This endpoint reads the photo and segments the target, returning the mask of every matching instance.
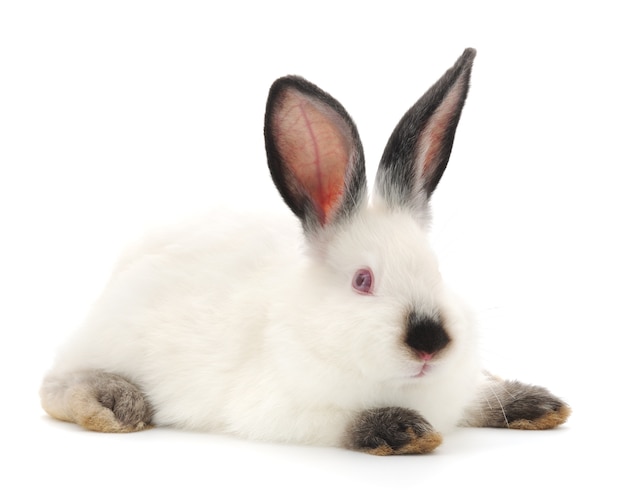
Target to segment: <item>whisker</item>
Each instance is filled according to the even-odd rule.
[[[502,382],[502,384],[500,385],[503,391],[504,390],[512,399],[516,399],[516,394],[512,394],[506,387],[506,382]]]
[[[496,392],[492,386],[493,385],[489,384],[489,387],[493,395],[497,401],[500,406],[507,428],[511,428],[510,427],[506,413],[502,403],[501,402]]]

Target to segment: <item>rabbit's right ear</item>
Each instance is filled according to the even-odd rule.
[[[407,112],[399,122],[388,141],[379,166],[375,186],[376,198],[382,198],[390,207],[407,209],[421,220],[427,220],[429,216],[429,200],[446,168],[451,151],[457,126],[468,91],[471,70],[476,51],[468,47],[455,63]]]
[[[349,217],[356,211],[367,196],[363,150],[355,125],[343,107],[332,97],[308,81],[296,76],[288,76],[277,80],[272,86],[269,93],[265,118],[265,142],[269,168],[274,182],[285,202],[301,220],[306,235],[310,236]]]

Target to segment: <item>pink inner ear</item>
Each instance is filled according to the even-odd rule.
[[[280,130],[277,134],[277,145],[286,165],[300,185],[304,193],[313,203],[320,217],[321,224],[325,224],[330,215],[340,201],[344,190],[344,180],[350,161],[350,148],[348,136],[349,131],[341,119],[333,110],[294,91],[289,91],[285,97],[280,110],[276,115],[275,129]]]
[[[429,178],[433,172],[433,167],[436,167],[437,159],[441,151],[442,143],[451,119],[457,108],[462,89],[461,78],[460,78],[449,91],[445,98],[437,109],[432,115],[425,128],[421,134],[416,148],[417,154],[416,158],[420,177],[424,179]]]

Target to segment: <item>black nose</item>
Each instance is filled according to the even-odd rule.
[[[447,333],[440,320],[425,316],[421,316],[412,311],[408,316],[406,341],[407,345],[420,354],[434,354],[447,346],[450,341],[450,338]]]

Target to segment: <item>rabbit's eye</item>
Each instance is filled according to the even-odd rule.
[[[369,295],[373,293],[373,274],[369,268],[362,268],[357,270],[353,278],[352,285],[354,290],[361,294]]]

